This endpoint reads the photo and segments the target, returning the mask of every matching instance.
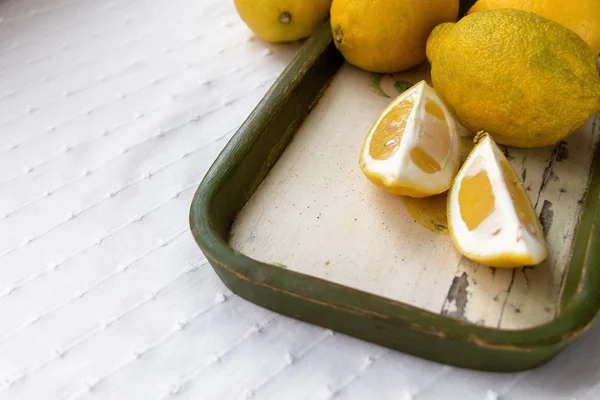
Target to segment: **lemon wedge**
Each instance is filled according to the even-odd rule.
[[[391,102],[382,113],[371,128],[362,146],[359,163],[364,174],[376,185],[393,194],[414,197],[424,197],[441,193],[448,190],[458,169],[460,154],[459,138],[456,123],[452,115],[433,89],[425,81],[421,81],[403,93]]]
[[[468,258],[485,265],[497,267],[514,267],[535,265],[547,258],[547,248],[542,228],[531,203],[519,179],[502,152],[488,134],[484,133],[477,138],[478,142],[460,170],[449,192],[448,199],[448,222],[450,234],[459,252]]]

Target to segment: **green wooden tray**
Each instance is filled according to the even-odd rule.
[[[597,155],[593,161],[586,198],[572,244],[567,269],[564,274],[558,314],[548,322],[525,329],[500,329],[482,326],[446,315],[428,311],[402,302],[253,259],[233,249],[229,242],[231,227],[240,212],[280,157],[307,116],[326,90],[331,80],[343,64],[343,60],[333,44],[329,28],[325,26],[307,42],[221,153],[198,188],[191,207],[190,224],[195,239],[221,279],[233,292],[250,301],[280,313],[391,348],[439,362],[475,369],[499,371],[512,371],[528,369],[548,361],[590,326],[600,306],[600,169]]]

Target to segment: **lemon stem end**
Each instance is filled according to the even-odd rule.
[[[341,27],[339,26],[334,29],[334,38],[337,43],[341,43],[343,39],[343,31]]]
[[[473,140],[476,145],[478,143],[485,137],[490,135],[486,132],[484,131],[481,131],[477,132]]]
[[[284,25],[288,25],[291,21],[292,19],[291,15],[287,12],[283,12],[280,16],[279,18],[279,22]]]

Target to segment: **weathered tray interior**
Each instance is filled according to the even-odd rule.
[[[408,209],[410,200],[385,193],[368,182],[358,167],[358,152],[369,127],[405,81],[412,83],[425,79],[430,82],[428,64],[404,74],[378,76],[367,73],[344,63],[321,99],[306,119],[280,158],[237,217],[230,232],[230,245],[236,250],[252,258],[399,301],[430,311],[485,326],[507,329],[524,329],[552,320],[557,315],[561,288],[570,256],[575,231],[588,184],[590,168],[600,135],[596,115],[584,127],[553,148],[524,149],[508,148],[506,153],[514,169],[522,176],[529,195],[544,226],[550,250],[549,259],[535,268],[495,269],[479,265],[464,258],[455,250],[443,227],[422,219],[417,222]]]

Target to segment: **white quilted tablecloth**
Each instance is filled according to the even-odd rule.
[[[600,397],[600,324],[550,364],[523,374],[495,374],[467,371],[425,361],[279,316],[240,299],[226,289],[204,259],[189,233],[187,218],[193,192],[215,157],[299,47],[268,45],[254,38],[237,16],[231,0],[0,0],[0,399],[371,399],[596,399]]]

